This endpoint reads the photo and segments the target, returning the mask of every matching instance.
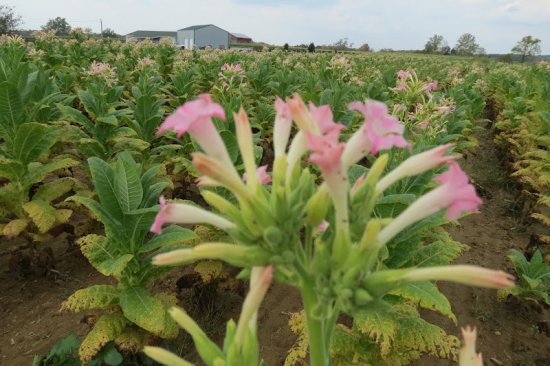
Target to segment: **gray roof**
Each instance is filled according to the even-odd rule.
[[[177,36],[177,32],[164,31],[155,31],[139,30],[128,34],[125,36],[130,36],[138,38],[146,38],[165,37],[175,37]]]
[[[179,29],[180,31],[183,30],[195,30],[209,26],[211,26],[214,24],[206,24],[204,25],[198,25],[190,26],[185,28]]]
[[[236,33],[232,32],[231,35],[237,38],[252,39],[252,38],[244,34],[240,33]]]

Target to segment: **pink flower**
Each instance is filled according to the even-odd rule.
[[[237,72],[242,72],[243,70],[241,66],[239,65],[241,64],[236,64],[235,66],[234,64],[233,70]]]
[[[157,136],[168,130],[174,130],[180,138],[186,131],[193,137],[207,154],[227,165],[232,167],[232,162],[221,138],[212,121],[213,116],[225,121],[225,113],[221,105],[213,102],[209,94],[201,94],[198,99],[187,102],[181,106],[162,123],[157,132]]]
[[[317,227],[317,232],[322,233],[323,233],[327,230],[330,225],[328,221],[324,220],[323,220],[321,224]]]
[[[419,124],[418,125],[419,128],[422,129],[426,129],[428,127],[429,123],[429,122],[430,121],[426,120],[424,121]]]
[[[272,182],[272,178],[267,173],[267,165],[259,166],[256,170],[256,175],[258,179],[259,182],[264,185]],[[243,173],[243,181],[247,183],[247,173]]]
[[[157,136],[168,130],[174,130],[180,138],[184,133],[189,131],[192,134],[204,127],[202,125],[208,124],[213,116],[225,121],[225,113],[221,105],[214,102],[213,103],[210,95],[205,93],[200,95],[198,99],[187,102],[181,106],[162,123],[157,132]]]
[[[204,209],[189,204],[167,203],[166,202],[163,196],[159,197],[160,210],[156,216],[154,222],[151,227],[150,231],[157,234],[161,233],[162,227],[166,224],[197,224],[201,223],[205,224],[209,224],[217,227],[223,229],[234,227],[234,224],[224,218]]]
[[[443,184],[420,197],[398,216],[388,225],[381,230],[379,236],[379,245],[382,246],[408,226],[436,213],[441,210],[446,209],[447,211],[445,217],[448,220],[455,220],[464,212],[478,212],[478,206],[483,202],[477,195],[474,187],[468,183],[468,178],[456,162],[452,160],[448,162],[449,166],[449,170],[435,179]],[[434,153],[434,149],[425,153]],[[444,158],[452,159],[454,157],[441,157]],[[443,149],[445,145],[438,148]]]
[[[404,70],[401,70],[396,73],[396,74],[399,79],[406,79],[410,74],[409,72]]]
[[[341,124],[333,122],[333,114],[329,105],[324,105],[317,107],[310,101],[309,108],[310,112],[313,118],[316,122],[318,127],[321,134],[325,134],[335,129],[341,130],[345,128],[345,126]]]
[[[406,84],[404,82],[400,82],[396,89],[398,91],[404,91],[406,88]]]
[[[410,177],[418,175],[435,168],[440,165],[449,164],[454,161],[457,157],[456,155],[445,155],[450,148],[454,146],[453,144],[446,144],[412,156],[407,159],[381,179],[378,183],[376,187],[378,191],[383,191],[396,182],[406,177]]]
[[[394,146],[401,147],[410,147],[410,144],[403,138],[404,126],[400,123],[396,117],[388,114],[387,107],[384,103],[370,100],[367,100],[364,104],[359,102],[354,102],[349,105],[349,109],[360,111],[364,116],[364,127],[363,131],[370,142],[370,150],[371,154],[375,154],[381,150],[388,149]]]
[[[273,131],[273,143],[276,157],[280,156],[285,154],[286,149],[290,135],[292,124],[292,116],[290,110],[288,106],[284,101],[277,97],[275,102],[275,106],[276,114]]]
[[[459,352],[459,366],[483,366],[483,362],[481,353],[476,353],[476,343],[477,333],[475,328],[471,329],[469,325],[465,328],[461,328],[463,338],[462,347]]]
[[[451,220],[455,220],[460,216],[462,212],[478,212],[478,206],[482,204],[482,200],[477,195],[474,186],[468,183],[468,178],[465,173],[461,170],[459,165],[454,161],[449,161],[450,166],[449,170],[435,179],[440,183],[442,183],[442,187],[445,187],[450,197],[447,207],[446,219]]]
[[[427,93],[431,93],[433,90],[437,89],[438,85],[438,82],[436,81],[432,82],[431,82],[424,86],[423,90],[427,92]]]
[[[162,229],[163,226],[167,219],[169,209],[169,205],[166,202],[164,196],[160,196],[159,201],[160,206],[160,210],[158,214],[156,216],[153,224],[150,230],[152,232],[157,234],[161,233]]]
[[[336,127],[326,134],[321,136],[307,131],[307,140],[306,145],[308,149],[312,151],[309,161],[318,165],[323,172],[329,172],[339,167],[340,158],[344,150],[345,146],[344,144],[340,144],[338,140],[340,132]]]

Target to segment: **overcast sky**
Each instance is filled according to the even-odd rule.
[[[373,48],[422,49],[428,38],[435,33],[442,34],[451,47],[455,45],[457,38],[465,32],[474,34],[479,44],[490,53],[507,53],[524,35],[532,35],[542,40],[542,54],[550,54],[550,0],[300,0],[296,1],[242,0],[7,0],[0,0],[0,4],[6,4],[14,7],[24,21],[24,28],[37,29],[50,18],[65,17],[72,27],[89,27],[98,32],[102,18],[104,28],[111,28],[121,35],[137,30],[153,30],[172,31],[192,25],[211,23],[232,32],[245,33],[255,40],[281,45],[287,42],[291,45],[304,43],[329,44],[346,37],[357,47],[366,42]]]

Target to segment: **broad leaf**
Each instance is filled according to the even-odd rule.
[[[0,83],[0,125],[2,126],[1,130],[4,132],[2,137],[11,144],[13,142],[17,128],[23,121],[24,115],[23,104],[19,93],[16,86],[7,81],[5,81]]]
[[[24,204],[23,208],[38,228],[41,233],[45,233],[51,229],[55,225],[56,221],[55,213],[56,211],[49,203],[41,200],[34,200]]]
[[[41,186],[36,192],[33,197],[33,200],[37,199],[42,200],[49,203],[54,200],[60,197],[70,191],[73,187],[75,182],[74,182],[73,178],[66,177],[49,182]]]
[[[25,165],[38,159],[42,155],[46,153],[56,141],[58,134],[58,130],[39,123],[29,122],[31,123],[25,123],[19,126],[13,144],[13,149],[14,157]]]
[[[84,289],[78,290],[69,297],[66,301],[62,303],[62,309],[66,309],[74,312],[78,312],[85,310],[107,309],[118,303],[119,290],[113,286],[107,285],[95,285]]]
[[[126,213],[139,207],[143,197],[143,190],[141,184],[141,180],[139,168],[138,166],[128,153],[123,153],[118,157],[114,174],[114,187],[122,212]]]
[[[436,285],[430,282],[418,282],[414,283],[411,283],[390,292],[390,294],[397,295],[414,303],[426,309],[436,311],[450,318],[456,324],[457,320],[451,308],[451,305],[445,295],[442,294],[438,289]]]
[[[117,195],[118,190],[115,186],[115,173],[111,166],[104,161],[96,157],[88,158],[88,164],[89,164],[95,189],[97,191],[101,204],[110,215],[116,219],[121,220],[123,211],[119,202]]]
[[[127,321],[123,315],[117,314],[107,314],[101,316],[81,344],[79,351],[80,358],[85,365],[98,353],[102,350],[105,345],[114,340],[122,333],[127,324]]]
[[[120,306],[126,318],[142,328],[156,335],[160,335],[163,333],[165,326],[165,319],[167,314],[166,309],[162,302],[158,299],[150,295],[148,291],[142,287],[131,287],[123,290],[120,295]]]
[[[162,234],[154,236],[154,237],[142,246],[139,250],[140,253],[145,253],[165,247],[180,243],[197,238],[197,235],[193,231],[177,226],[170,226],[163,229]]]

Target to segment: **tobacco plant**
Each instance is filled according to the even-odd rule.
[[[535,251],[530,261],[527,259],[524,254],[516,249],[512,249],[508,257],[514,266],[518,279],[518,284],[515,288],[502,289],[498,291],[498,295],[502,300],[510,296],[514,296],[519,298],[536,302],[542,300],[548,305],[550,305],[550,265],[544,262],[542,254],[540,250]]]
[[[116,285],[96,285],[77,291],[63,303],[62,308],[76,312],[95,310],[104,311],[81,344],[79,351],[80,358],[85,363],[92,359],[106,344],[112,341],[122,350],[135,352],[140,348],[145,336],[148,332],[161,338],[174,338],[177,334],[177,326],[168,314],[167,309],[175,304],[176,296],[170,293],[151,294],[147,287],[150,282],[166,273],[166,269],[153,267],[151,263],[152,256],[170,249],[181,247],[183,242],[195,238],[194,233],[190,230],[174,226],[167,229],[162,235],[150,238],[148,232],[157,211],[154,206],[158,200],[160,194],[169,184],[165,181],[155,181],[160,167],[155,165],[143,173],[141,166],[134,161],[128,152],[119,155],[113,166],[96,157],[87,159],[98,200],[80,196],[74,196],[69,199],[87,207],[93,216],[104,224],[105,235],[91,234],[80,238],[77,242],[86,258],[102,275],[115,277]]]
[[[251,127],[243,108],[233,116],[236,126],[237,140],[247,176],[245,184],[238,174],[211,118],[225,119],[224,110],[207,95],[201,95],[199,99],[187,103],[165,120],[159,131],[174,130],[180,135],[188,131],[205,152],[193,154],[193,165],[203,176],[202,185],[223,186],[234,195],[228,200],[210,190],[202,191],[203,198],[219,213],[214,213],[184,204],[162,202],[151,231],[159,234],[166,223],[207,223],[225,230],[237,244],[211,242],[153,257],[156,265],[182,265],[205,259],[219,259],[251,272],[251,290],[244,304],[235,337],[229,324],[223,349],[216,346],[184,312],[177,310],[171,311],[179,324],[191,334],[202,359],[207,365],[257,365],[259,360],[254,317],[243,319],[243,314],[256,312],[271,277],[298,288],[304,304],[310,364],[316,366],[332,364],[330,350],[337,337],[335,331],[340,314],[346,314],[360,324],[377,324],[367,318],[381,312],[389,319],[396,318],[404,324],[417,324],[420,319],[408,302],[429,304],[450,317],[450,305],[429,280],[447,280],[473,285],[498,288],[513,286],[512,278],[505,273],[474,266],[451,266],[435,263],[422,267],[411,258],[401,258],[401,264],[394,267],[384,262],[392,250],[404,252],[407,245],[419,246],[414,240],[415,229],[429,227],[442,212],[446,220],[455,220],[465,212],[475,212],[481,201],[453,157],[446,155],[450,145],[440,146],[410,157],[384,175],[389,155],[380,155],[368,171],[350,187],[347,171],[366,156],[393,147],[409,149],[410,145],[402,136],[404,129],[381,102],[350,103],[349,109],[363,113],[364,123],[344,144],[338,140],[344,126],[334,122],[329,106],[306,107],[299,95],[285,101],[277,100],[273,142],[275,155],[272,176],[267,175],[266,167],[256,167]],[[411,202],[395,217],[376,213],[376,202],[384,199],[389,188],[402,179],[419,175],[446,164],[449,169],[434,180],[441,184]],[[386,339],[381,346],[387,347],[392,343],[391,335],[400,327],[394,323],[385,323],[371,330]],[[156,353],[156,360],[168,365],[189,365],[172,354]],[[320,171],[322,180],[301,164],[302,157],[309,151],[309,161]],[[442,335],[435,329],[421,332],[436,339]],[[298,128],[287,150],[293,120]],[[444,344],[434,348],[446,351]],[[395,297],[404,299],[395,305]]]
[[[47,72],[35,68],[29,63],[23,61],[24,49],[14,47],[3,51],[0,60],[0,137],[3,141],[0,151],[0,177],[4,180],[0,192],[0,201],[1,233],[9,238],[25,233],[34,240],[41,241],[46,233],[56,225],[65,223],[72,214],[71,210],[58,208],[55,201],[74,188],[75,181],[70,177],[60,178],[54,174],[60,170],[78,165],[78,161],[64,155],[49,157],[52,153],[52,148],[60,136],[61,131],[47,124],[58,116],[54,103],[63,103],[68,98],[57,91]]]

